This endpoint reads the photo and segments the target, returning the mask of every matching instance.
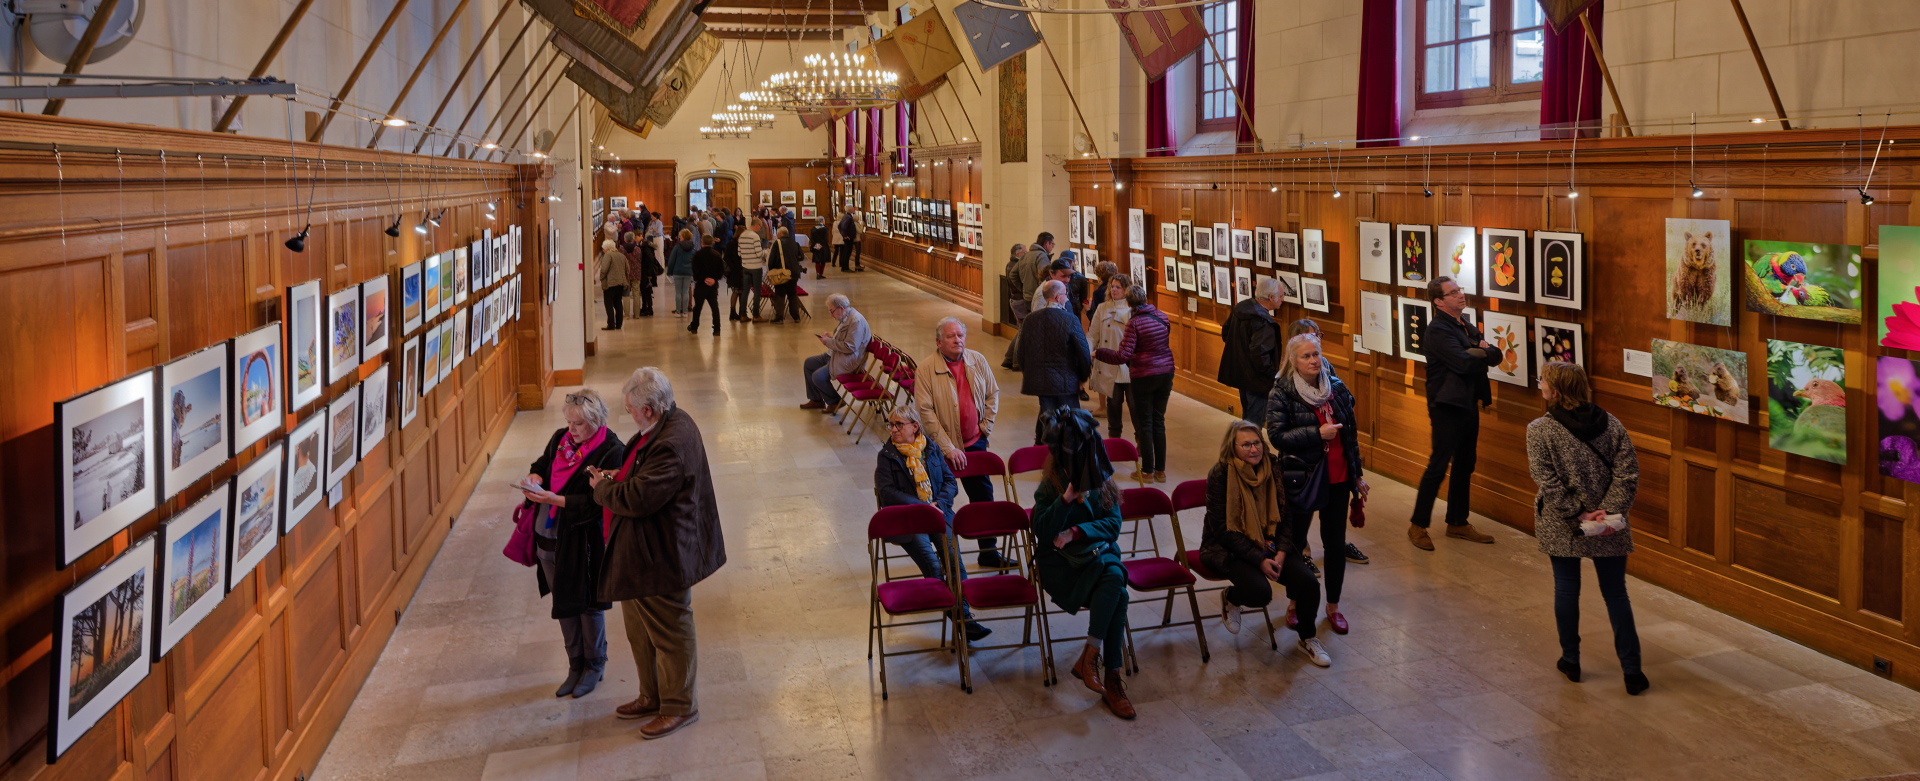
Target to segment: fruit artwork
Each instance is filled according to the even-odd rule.
[[[1505,287],[1514,285],[1518,277],[1518,270],[1514,260],[1514,253],[1517,243],[1509,239],[1492,241],[1493,254],[1494,284]]]
[[[1463,258],[1469,245],[1462,243],[1455,246],[1451,254],[1450,263],[1450,275],[1457,276],[1462,273]]]
[[[1508,374],[1516,374],[1522,357],[1518,349],[1522,339],[1513,327],[1504,324],[1494,326],[1489,333],[1489,342],[1501,352],[1502,361],[1495,367],[1500,371]]]

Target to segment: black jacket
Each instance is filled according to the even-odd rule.
[[[1268,407],[1265,425],[1269,441],[1279,451],[1283,469],[1294,458],[1310,469],[1325,458],[1323,443],[1318,431],[1320,423],[1314,409],[1301,398],[1291,380],[1276,381],[1268,396]],[[1350,391],[1336,375],[1328,374],[1331,387],[1330,400],[1334,421],[1343,425],[1338,436],[1347,462],[1348,484],[1352,484],[1361,475],[1362,459],[1358,445],[1354,399]]]
[[[1470,349],[1478,350],[1483,337],[1478,328],[1436,310],[1422,331],[1421,351],[1427,362],[1426,390],[1428,403],[1445,405],[1473,411],[1476,403],[1483,406],[1492,404],[1488,368],[1499,363],[1502,357],[1498,351],[1486,350],[1479,359],[1468,353]]]
[[[890,440],[882,444],[874,476],[874,488],[877,505],[883,507],[924,503],[918,497],[911,469],[907,466],[905,457]],[[958,484],[939,448],[930,441],[922,454],[931,485],[932,504],[943,512],[950,528],[954,517],[953,502],[957,494]]]
[[[774,241],[768,248],[765,268],[769,271],[776,268],[784,268],[791,272],[792,276],[787,283],[774,287],[792,289],[797,285],[806,260],[803,251],[792,237],[788,237]]]
[[[1270,558],[1278,551],[1294,552],[1298,549],[1291,534],[1280,534],[1274,539],[1255,541],[1242,532],[1228,528],[1226,513],[1226,485],[1228,464],[1216,462],[1208,474],[1202,543],[1199,552],[1202,563],[1216,574],[1225,575],[1231,562],[1242,561],[1257,566],[1261,559]]]
[[[670,409],[632,456],[631,469],[625,480],[605,480],[592,492],[595,501],[612,513],[611,530],[606,542],[607,555],[601,567],[600,598],[608,602],[678,593],[698,583],[727,562],[711,474],[700,430],[688,414],[676,407]]]
[[[618,436],[609,430],[606,439],[585,457],[564,485],[548,488],[566,499],[555,521],[557,541],[555,568],[561,582],[549,584],[541,567],[534,567],[540,595],[554,594],[551,617],[557,619],[575,617],[589,610],[608,610],[612,605],[598,599],[599,569],[606,553],[602,530],[602,507],[594,502],[587,466],[617,471],[626,449]],[[548,481],[561,439],[568,432],[563,428],[551,438],[542,455],[530,468],[530,473],[540,476],[543,483]],[[552,509],[550,505],[536,505],[542,513]]]
[[[810,249],[815,263],[825,263],[830,251],[829,240],[830,235],[827,226],[823,223],[819,223],[810,233]]]
[[[730,239],[726,244],[723,253],[725,268],[725,277],[727,284],[730,288],[739,288],[744,284],[743,271],[743,261],[739,254],[738,243],[737,239]]]
[[[1264,394],[1272,388],[1281,356],[1281,342],[1279,326],[1270,313],[1253,298],[1236,303],[1220,334],[1225,344],[1216,380],[1222,384],[1239,390]]]
[[[1055,396],[1077,394],[1079,383],[1088,379],[1091,373],[1091,352],[1080,320],[1068,311],[1054,306],[1030,314],[1022,323],[1018,337],[1019,361],[1023,375],[1021,394],[1037,396]]]
[[[696,285],[704,285],[706,279],[713,278],[717,281],[726,277],[726,265],[722,254],[709,245],[700,249],[694,253],[692,260],[692,274]]]

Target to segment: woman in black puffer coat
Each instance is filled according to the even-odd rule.
[[[1343,584],[1349,503],[1355,494],[1364,499],[1369,489],[1362,472],[1352,394],[1322,359],[1319,338],[1302,333],[1287,341],[1279,373],[1268,399],[1266,428],[1270,442],[1279,451],[1287,498],[1287,529],[1297,548],[1306,549],[1306,533],[1315,512],[1320,514],[1325,587],[1325,605],[1329,624],[1337,634],[1346,634],[1350,626],[1338,608]],[[1294,608],[1290,604],[1287,621],[1290,628],[1295,622]],[[1318,618],[1310,615],[1299,619],[1311,622]]]

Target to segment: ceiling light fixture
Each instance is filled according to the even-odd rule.
[[[834,53],[806,55],[801,67],[776,73],[763,81],[758,89],[743,92],[738,96],[742,102],[781,111],[806,112],[886,107],[895,104],[901,94],[899,74],[891,70],[867,67],[865,55]]]
[[[486,150],[493,150],[497,148],[497,144],[490,141],[486,141],[481,144],[482,148]]]
[[[408,121],[397,117],[388,117],[381,121],[385,126],[398,128],[408,126]]]

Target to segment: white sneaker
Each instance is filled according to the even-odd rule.
[[[1231,603],[1227,598],[1225,591],[1223,590],[1221,600],[1222,609],[1221,614],[1225,628],[1232,634],[1238,634],[1243,626],[1242,607]]]
[[[1308,658],[1315,665],[1324,668],[1330,667],[1331,659],[1320,640],[1316,637],[1299,640],[1297,646]]]

